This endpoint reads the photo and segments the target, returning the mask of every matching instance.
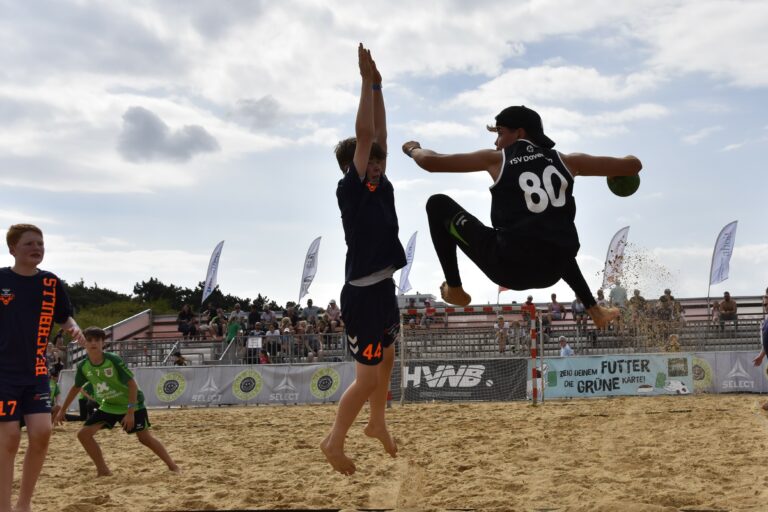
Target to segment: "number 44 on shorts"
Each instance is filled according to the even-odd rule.
[[[369,360],[376,359],[380,359],[382,356],[382,351],[381,342],[377,342],[374,353],[374,348],[372,344],[366,347],[362,354],[365,358]]]

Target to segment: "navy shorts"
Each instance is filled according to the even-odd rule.
[[[377,365],[383,360],[383,350],[395,342],[400,332],[400,316],[395,289],[395,285],[393,279],[386,279],[378,283],[368,286],[361,287],[345,284],[342,290],[340,298],[342,317],[344,323],[347,337],[347,345],[354,359],[361,364],[370,365]]]
[[[116,414],[110,413],[97,409],[86,420],[84,424],[86,426],[102,424],[102,428],[112,429],[116,423],[121,422],[125,414]],[[142,408],[134,411],[134,427],[126,433],[136,433],[148,429],[151,425],[148,418],[148,414],[146,408]]]
[[[0,421],[20,421],[25,414],[50,413],[51,407],[50,387],[47,379],[40,379],[35,384],[27,385],[17,385],[5,383],[0,384]]]

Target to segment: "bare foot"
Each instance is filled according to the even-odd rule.
[[[617,308],[608,308],[596,305],[595,305],[587,309],[587,312],[592,319],[596,327],[600,329],[606,329],[609,323],[620,316],[620,310]]]
[[[178,466],[174,464],[173,466],[169,466],[170,471],[171,471],[177,474],[181,474],[182,472],[181,468]]]
[[[108,476],[112,476],[112,472],[108,469],[103,469],[105,470],[97,470],[97,477]]]
[[[320,448],[326,458],[333,468],[335,470],[345,475],[352,475],[356,470],[356,468],[353,461],[344,454],[343,449],[338,449],[330,446],[329,438],[327,437],[320,443]]]
[[[768,411],[768,401],[767,401],[763,403],[761,407],[764,411]]]
[[[452,287],[443,282],[440,288],[441,296],[447,303],[462,306],[467,306],[471,301],[471,296],[463,290],[462,286]]]
[[[390,454],[392,457],[396,457],[398,451],[396,442],[389,432],[386,427],[380,428],[375,427],[368,424],[364,429],[365,436],[378,439],[382,444],[386,452]]]

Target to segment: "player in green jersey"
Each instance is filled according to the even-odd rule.
[[[136,433],[138,440],[153,451],[173,472],[181,472],[161,442],[148,431],[150,424],[144,402],[144,397],[131,372],[120,357],[103,349],[106,333],[98,327],[89,327],[83,331],[87,358],[78,364],[75,377],[75,383],[69,392],[54,420],[56,424],[60,424],[64,418],[64,413],[87,382],[91,383],[98,397],[99,407],[85,422],[84,426],[78,433],[78,439],[96,466],[98,476],[107,476],[112,474],[107,466],[100,448],[94,437],[97,432],[103,428],[111,428],[119,421],[126,433]]]

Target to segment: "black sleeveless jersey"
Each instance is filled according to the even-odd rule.
[[[502,150],[503,166],[499,178],[490,189],[492,197],[491,218],[493,226],[502,233],[509,233],[513,236],[542,240],[562,248],[572,255],[577,253],[580,245],[576,228],[574,223],[576,208],[573,193],[573,177],[556,150],[539,147],[523,138]]]

